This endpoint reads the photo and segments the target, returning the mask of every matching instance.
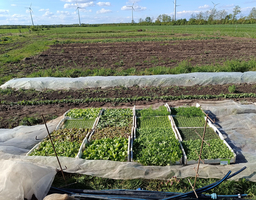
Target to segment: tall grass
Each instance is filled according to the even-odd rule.
[[[151,75],[174,74],[188,73],[199,72],[237,72],[256,71],[256,60],[254,59],[248,61],[243,61],[237,60],[227,61],[222,65],[219,64],[217,65],[191,66],[190,62],[182,61],[177,67],[173,68],[163,66],[159,66],[150,68],[142,69],[139,70],[135,68],[124,69],[120,67],[116,69],[107,68],[89,69],[66,69],[62,71],[49,69],[45,70],[41,70],[30,74],[26,77],[50,77],[48,76],[57,77],[75,77],[98,76],[117,76],[140,75]]]

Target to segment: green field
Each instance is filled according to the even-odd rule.
[[[70,27],[60,28],[40,29],[37,31],[29,31],[29,29],[0,29],[0,43],[1,47],[0,54],[0,84],[4,83],[12,78],[18,77],[49,76],[50,74],[32,74],[32,75],[21,73],[19,69],[9,74],[8,69],[10,68],[9,63],[16,63],[27,57],[35,56],[51,47],[49,45],[58,44],[85,43],[95,43],[132,42],[155,41],[161,41],[198,40],[202,40],[214,38],[220,38],[224,36],[252,38],[256,38],[255,24],[249,25],[243,25],[240,24],[236,25],[197,25],[175,26],[110,26],[88,27]],[[171,71],[162,67],[159,72],[153,72],[162,74],[171,73],[183,73],[182,70]],[[129,71],[123,74],[125,75],[152,74],[153,69],[146,71],[133,73]],[[249,66],[245,66],[250,70],[255,70],[254,66],[256,65],[255,59]],[[202,70],[215,71],[220,69],[215,67],[212,69],[208,66],[205,66]],[[100,75],[99,72],[92,71],[94,72],[87,74],[90,75]],[[234,65],[234,63],[226,63],[226,65]],[[51,73],[53,76],[58,76],[58,74]],[[59,75],[65,76],[64,73],[59,73]],[[138,32],[137,30],[141,29],[144,31]],[[224,71],[230,71],[230,69],[224,69]],[[193,71],[201,70],[198,68]],[[190,34],[186,36],[181,34]],[[105,71],[101,75],[104,75]]]

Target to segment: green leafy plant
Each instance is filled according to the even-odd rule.
[[[134,142],[134,160],[143,164],[144,165],[158,165],[163,166],[173,164],[181,159],[182,155],[182,151],[181,151],[179,143],[176,139],[173,132],[171,128],[152,128],[150,129],[139,129],[138,132],[138,137]]]
[[[229,159],[234,157],[233,153],[231,152],[221,139],[212,139],[207,141],[210,145],[211,146],[205,145],[204,145],[202,150],[202,154],[201,158],[204,159],[216,159],[220,158],[225,159]],[[199,139],[197,140],[191,140],[183,141],[182,144],[184,148],[187,155],[188,160],[198,160],[198,156],[200,152],[201,144],[202,141]]]
[[[131,133],[131,124],[130,126],[118,127],[108,127],[100,129],[96,129],[96,131],[92,136],[92,140],[97,140],[107,138],[114,139],[112,138],[119,137],[128,138],[128,137]]]
[[[180,128],[179,131],[183,140],[194,140],[199,139],[201,138],[197,135],[203,136],[204,128]],[[219,137],[214,131],[212,128],[206,128],[206,130],[204,140],[217,139],[219,139]]]
[[[78,151],[83,140],[90,129],[80,129],[75,128],[71,129],[62,129],[55,131],[51,133],[51,137],[55,147],[56,151],[59,156],[74,157],[77,155]],[[31,156],[55,156],[54,150],[52,146],[51,142],[49,138],[45,138],[40,144],[30,155]]]
[[[132,122],[132,116],[133,114],[131,109],[108,109],[104,110],[103,114],[100,119],[99,123],[97,127],[100,129],[106,127],[113,127],[115,126],[120,127],[129,126]]]
[[[138,118],[137,121],[138,128],[142,129],[147,128],[153,128],[157,127],[166,128],[171,128],[171,124],[167,116],[160,116],[158,117],[150,117]]]
[[[174,118],[173,116],[176,126],[179,127],[204,127],[205,123],[205,121],[203,117],[189,117],[179,116],[175,116]]]
[[[228,87],[228,91],[231,93],[235,93],[236,91],[236,86],[234,85],[232,85]]]
[[[98,117],[99,113],[101,109],[102,108],[88,108],[86,109],[73,109],[69,111],[69,112],[65,115],[70,117],[73,118],[79,118],[92,119],[96,119],[94,118]]]
[[[73,128],[90,128],[88,129],[92,128],[95,121],[95,119],[88,119],[86,120],[66,120],[64,124],[64,128],[70,129]]]
[[[166,107],[165,106],[161,106],[157,109],[152,109],[152,107],[145,109],[140,110],[136,110],[136,116],[142,117],[155,116],[165,116],[170,115],[170,112],[168,112]]]
[[[119,161],[123,161],[123,162],[127,160],[127,156],[128,140],[125,138],[119,138],[115,137],[114,139],[107,138],[93,141],[88,145],[83,153],[82,158],[90,160],[108,160]]]
[[[190,106],[192,107],[185,107],[171,108],[172,114],[173,115],[188,117],[200,117],[204,116],[204,114],[201,109],[194,106]]]

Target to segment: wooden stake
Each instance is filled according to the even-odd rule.
[[[196,134],[202,139],[200,140],[202,140],[209,146],[211,145],[209,144],[204,140],[203,139],[197,132],[195,129]]]
[[[201,107],[200,108],[204,114],[205,114],[208,119],[214,123],[215,123],[215,118],[213,121],[208,115],[208,113],[207,115]]]
[[[51,138],[50,133],[47,126],[44,116],[42,115],[43,120],[48,134],[50,140],[55,153],[55,155],[56,157],[61,170],[62,175],[65,182],[66,182],[65,178],[61,164],[57,155],[57,153],[54,146],[53,142]]]
[[[196,197],[197,199],[198,197],[198,196],[193,186],[190,181],[190,179],[188,179],[189,182],[193,190]]]
[[[195,151],[199,158],[202,163],[205,164],[204,162],[200,157],[197,151],[195,149]]]
[[[197,168],[196,173],[195,179],[194,186],[195,187],[198,174],[200,162],[201,158],[202,152],[204,141],[205,134],[206,130],[207,122],[208,115],[206,115],[206,117],[204,129],[202,141],[200,151],[199,157],[198,164]]]

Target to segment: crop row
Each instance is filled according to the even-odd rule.
[[[161,106],[157,109],[152,109],[152,107],[140,110],[136,110],[136,116],[141,117],[157,116],[166,116],[170,115],[170,112],[168,112],[166,107],[165,106]]]
[[[15,102],[4,101],[0,101],[0,105],[12,105],[10,106],[19,105],[46,105],[50,104],[71,103],[88,103],[93,102],[114,103],[124,103],[138,101],[144,101],[161,100],[165,101],[166,100],[173,100],[194,99],[209,99],[230,98],[256,98],[256,94],[254,93],[244,93],[242,94],[229,94],[209,95],[190,95],[170,96],[156,96],[152,97],[148,96],[133,97],[129,98],[95,98],[75,99],[71,99],[51,100],[26,100]]]

